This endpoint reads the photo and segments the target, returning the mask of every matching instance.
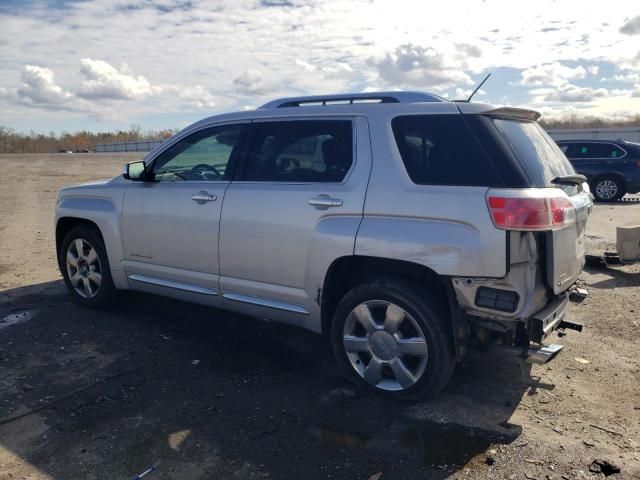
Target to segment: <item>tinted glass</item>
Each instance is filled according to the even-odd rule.
[[[618,147],[614,145],[610,144],[609,146],[608,144],[608,158],[618,158],[624,156],[624,151]]]
[[[255,124],[250,146],[246,169],[242,179],[248,181],[291,182],[339,182],[343,180],[353,163],[353,137],[351,120],[305,120],[303,121],[269,122],[260,122]]]
[[[201,130],[181,140],[160,155],[154,163],[155,180],[160,181],[210,181],[225,180],[230,178],[230,160],[235,149],[238,145],[243,126],[239,125],[232,125],[228,126],[217,127]]]
[[[573,167],[558,146],[536,122],[501,119],[493,119],[494,123],[505,136],[518,156],[524,164],[532,178],[538,186],[552,186],[551,181],[560,176],[576,174]]]
[[[485,186],[501,186],[502,182],[496,170],[463,118],[460,114],[450,115],[420,115],[396,117],[391,123],[397,146],[409,176],[414,183],[421,184]]]
[[[619,147],[614,144],[595,142],[582,142],[571,144],[572,152],[571,158],[584,159],[590,159],[619,158],[623,156],[625,152]]]

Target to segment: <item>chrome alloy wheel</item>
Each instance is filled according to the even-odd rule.
[[[85,298],[93,298],[98,293],[102,279],[102,271],[99,259],[96,250],[88,241],[78,238],[69,244],[66,254],[66,265],[68,277],[73,287],[78,294]]]
[[[380,300],[371,300],[360,304],[351,311],[345,323],[343,334],[344,349],[353,368],[368,384],[382,390],[393,391],[403,390],[411,387],[421,378],[425,371],[428,358],[428,349],[425,336],[420,326],[410,314],[396,304]]]
[[[605,200],[610,200],[616,197],[618,193],[618,188],[617,184],[613,180],[607,179],[603,179],[597,183],[595,188],[597,195],[601,198]]]

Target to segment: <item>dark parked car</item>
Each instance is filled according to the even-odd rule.
[[[593,194],[597,201],[606,202],[616,201],[622,198],[627,193],[640,193],[640,144],[621,140],[562,140],[556,142],[573,165],[577,172],[586,176],[589,182]]]

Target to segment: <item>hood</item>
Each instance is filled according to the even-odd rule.
[[[60,189],[60,193],[66,193],[72,191],[79,190],[100,188],[109,184],[116,181],[120,176],[114,178],[108,179],[95,180],[81,183],[64,187]]]

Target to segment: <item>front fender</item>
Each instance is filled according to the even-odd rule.
[[[120,284],[120,272],[124,273],[122,261],[124,257],[121,237],[120,220],[120,206],[110,198],[79,196],[72,195],[62,197],[58,203],[56,213],[56,226],[62,218],[70,218],[86,220],[94,223],[99,229],[103,238],[113,278],[117,288],[127,288],[126,278],[123,285]]]

